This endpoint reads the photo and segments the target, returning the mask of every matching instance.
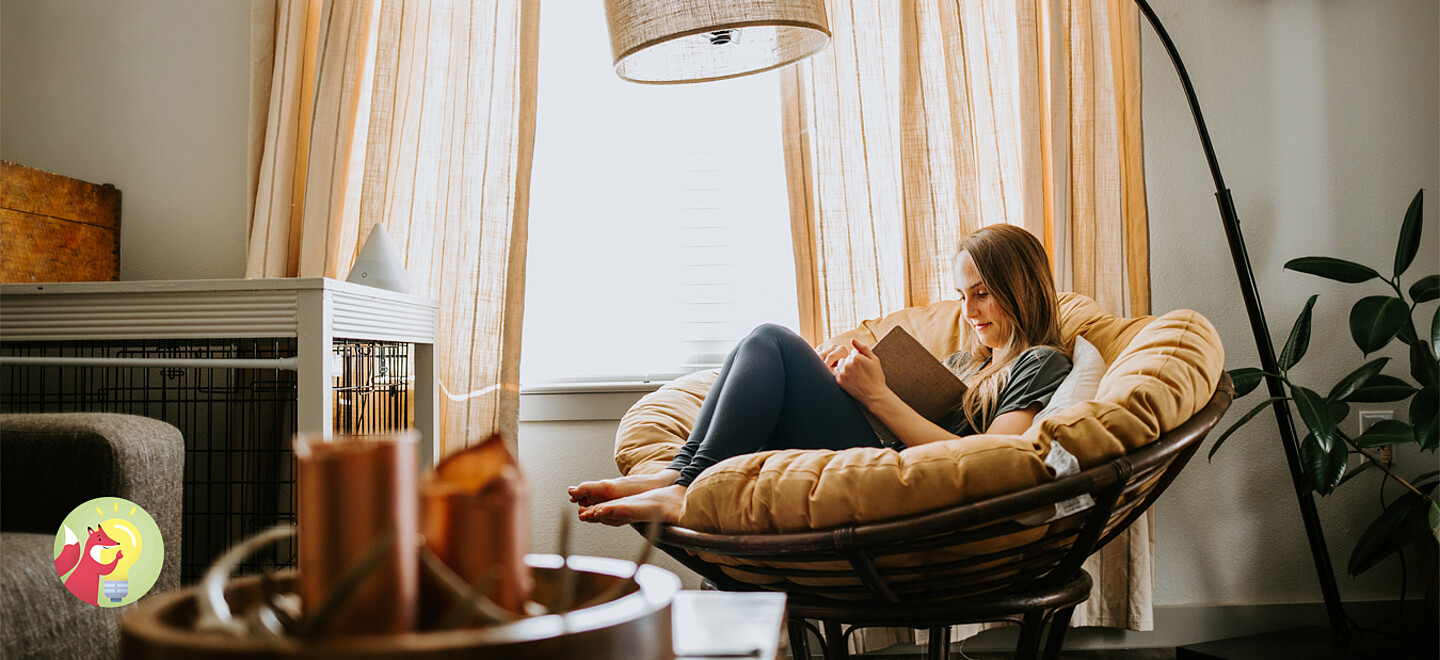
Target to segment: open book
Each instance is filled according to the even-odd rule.
[[[909,333],[897,325],[873,346],[872,350],[880,361],[887,385],[899,398],[926,419],[939,424],[959,407],[967,387],[959,377],[932,355]],[[899,439],[874,416],[865,410],[867,418],[879,436],[888,443],[902,444]]]

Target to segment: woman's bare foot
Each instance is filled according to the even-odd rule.
[[[687,488],[680,485],[670,485],[637,494],[582,508],[579,512],[579,519],[586,522],[597,522],[612,526],[643,522],[678,523],[683,509],[684,500]]]
[[[680,477],[680,471],[671,469],[666,469],[657,473],[629,476],[612,479],[587,482],[568,488],[570,501],[586,507],[672,485]]]

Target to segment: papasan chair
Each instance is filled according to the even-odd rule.
[[[930,629],[929,658],[948,658],[949,625],[1012,619],[1022,625],[1017,658],[1036,658],[1043,641],[1046,658],[1058,657],[1072,610],[1088,597],[1092,579],[1081,569],[1084,560],[1132,523],[1166,488],[1228,407],[1234,390],[1223,368],[1224,352],[1214,327],[1196,312],[1180,309],[1157,317],[1125,318],[1108,315],[1088,297],[1066,292],[1061,297],[1062,334],[1076,355],[1076,367],[1034,425],[1022,435],[979,435],[907,449],[857,448],[840,451],[771,451],[731,458],[708,469],[689,487],[679,525],[663,525],[653,537],[660,548],[723,590],[787,592],[791,649],[796,659],[808,658],[808,619],[821,621],[826,658],[847,658],[846,631],[871,625]],[[623,475],[662,471],[685,441],[716,371],[682,377],[640,400],[622,419],[616,439],[616,462]],[[963,319],[960,302],[948,301],[896,312],[831,339],[874,342],[895,326],[903,326],[937,357],[955,352]]]

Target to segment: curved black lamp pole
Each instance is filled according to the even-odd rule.
[[[1225,185],[1194,90],[1176,48],[1158,18],[1145,0],[1134,0],[1160,39],[1177,72],[1190,107],[1216,188],[1221,217],[1263,370],[1271,375],[1279,372],[1276,357],[1230,191]],[[1349,632],[1339,595],[1333,569],[1308,481],[1301,467],[1299,448],[1294,422],[1285,400],[1277,400],[1273,407],[1275,412],[1294,488],[1325,602],[1330,625],[1336,644],[1343,647],[1348,642]],[[1271,397],[1285,397],[1280,379],[1274,376],[1265,376]]]

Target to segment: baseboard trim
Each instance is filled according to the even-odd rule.
[[[1420,647],[1424,642],[1420,639],[1406,639],[1394,636],[1369,635],[1363,636],[1352,635],[1346,643],[1338,645],[1329,627],[1307,626],[1256,635],[1251,635],[1177,647],[1175,651],[1175,660],[1273,660],[1277,658],[1292,660],[1398,660],[1435,658],[1435,651]]]
[[[1065,650],[1168,648],[1307,626],[1329,626],[1324,602],[1250,605],[1196,606],[1156,606],[1155,611],[1155,630],[1143,632],[1104,628],[1075,628],[1066,635]],[[1401,608],[1399,600],[1346,602],[1345,612],[1362,627],[1374,628],[1387,623],[1387,631],[1398,632]],[[985,631],[951,647],[971,651],[1013,651],[1017,637],[1017,627],[1007,626]],[[1420,625],[1426,620],[1425,605],[1421,600],[1407,600],[1404,605],[1405,619],[1412,626]],[[919,653],[915,645],[900,645],[874,653],[880,655]]]

